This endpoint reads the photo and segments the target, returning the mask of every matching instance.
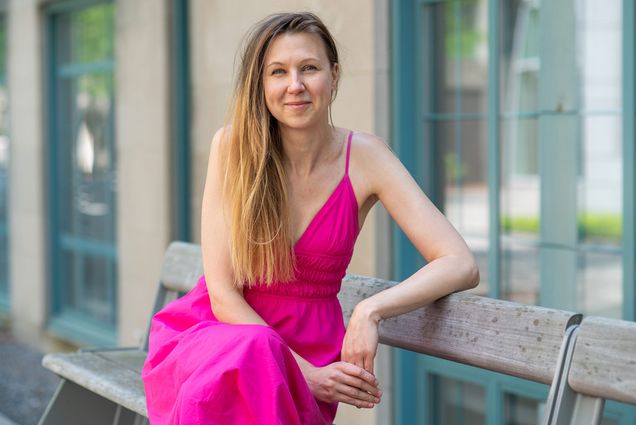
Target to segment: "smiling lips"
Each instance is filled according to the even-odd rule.
[[[312,102],[306,101],[298,101],[296,102],[291,102],[285,103],[285,105],[293,109],[302,109],[310,104]]]

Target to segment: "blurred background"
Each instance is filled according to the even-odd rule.
[[[428,195],[462,234],[478,259],[482,280],[475,292],[485,296],[634,321],[636,317],[634,127],[636,6],[632,0],[110,0],[0,0],[0,357],[0,413],[17,424],[35,423],[55,386],[55,378],[39,367],[42,352],[96,345],[138,345],[146,330],[164,251],[172,239],[200,242],[200,206],[211,136],[223,124],[242,37],[253,23],[272,12],[310,10],[321,16],[337,40],[344,72],[333,114],[335,125],[377,134],[388,142]],[[381,346],[376,367],[386,395],[375,410],[340,408],[336,424],[503,424],[533,425],[539,423],[547,386]],[[350,272],[398,280],[407,277],[425,262],[379,204],[371,213],[360,236]],[[603,424],[636,425],[636,409],[608,401]]]

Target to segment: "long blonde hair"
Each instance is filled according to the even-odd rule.
[[[319,35],[324,44],[331,67],[338,62],[338,54],[334,40],[322,21],[313,13],[283,13],[271,15],[256,24],[248,34],[242,55],[230,110],[230,129],[226,155],[227,161],[224,182],[224,197],[230,209],[231,260],[237,286],[250,285],[260,282],[270,285],[274,281],[292,281],[295,277],[295,260],[293,251],[285,170],[283,166],[283,147],[277,120],[270,113],[266,105],[263,84],[263,72],[265,55],[274,38],[283,33],[313,33]],[[333,91],[332,102],[337,91]]]

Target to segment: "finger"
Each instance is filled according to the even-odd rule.
[[[355,399],[345,394],[340,394],[339,399],[339,401],[355,406],[359,408],[370,408],[374,407],[374,403]]]
[[[372,385],[377,386],[379,382],[377,380],[375,376],[363,368],[360,367],[353,364],[344,362],[342,363],[343,367],[343,371],[349,375],[358,377],[366,381]]]
[[[369,356],[366,356],[364,359],[364,364],[363,368],[369,372],[369,373],[374,374],[374,361],[373,357]]]
[[[374,386],[367,382],[359,378],[348,375],[345,374],[343,378],[343,383],[352,387],[355,387],[374,395],[374,396],[379,397],[381,396],[381,391],[378,386]]]
[[[356,387],[344,384],[336,385],[336,391],[349,397],[357,400],[362,401],[374,403],[380,403],[380,398]]]

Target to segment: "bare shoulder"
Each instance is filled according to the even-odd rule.
[[[224,126],[217,130],[211,140],[209,149],[208,166],[208,175],[211,175],[210,171],[215,170],[217,171],[217,176],[223,175],[227,164],[227,159],[229,143],[229,138],[231,130],[231,126]]]
[[[360,132],[354,132],[354,135],[352,139],[352,149],[356,149],[356,156],[365,160],[380,160],[389,156],[394,156],[387,142],[378,136],[370,133]]]
[[[229,143],[229,137],[231,133],[231,126],[227,125],[219,128],[215,133],[212,139],[210,146],[210,153],[214,152],[216,154],[226,151],[226,149]]]
[[[382,188],[384,180],[383,176],[388,172],[400,167],[401,163],[391,149],[387,142],[378,136],[373,134],[362,132],[355,132],[352,140],[351,169],[352,177],[356,179],[359,183],[364,199],[378,195]]]

